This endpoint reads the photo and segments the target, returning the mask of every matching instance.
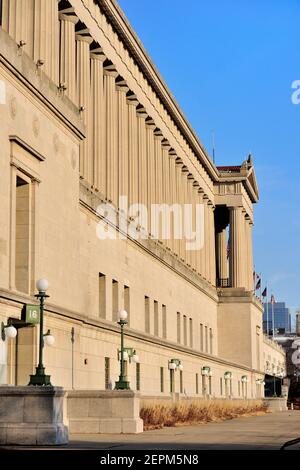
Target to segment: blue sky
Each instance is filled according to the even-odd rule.
[[[209,153],[212,153],[212,129],[215,135],[216,164],[240,164],[250,151],[253,155],[260,192],[260,201],[255,208],[254,245],[255,269],[263,275],[263,287],[267,281],[277,300],[284,301],[294,310],[300,306],[300,252],[299,182],[300,168],[300,105],[291,104],[292,81],[300,78],[300,43],[299,38],[300,0],[119,0],[120,5],[200,139]]]

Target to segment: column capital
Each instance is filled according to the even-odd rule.
[[[75,13],[75,11],[73,7],[71,7],[59,11],[59,20],[61,20],[73,23],[73,24],[77,24],[79,20],[79,19]]]
[[[116,80],[116,90],[124,93],[125,95],[129,90],[129,88],[125,80],[121,80],[121,81]]]
[[[153,120],[149,115],[146,119],[145,123],[147,128],[154,130],[156,126],[155,125],[154,121]]]
[[[160,129],[159,128],[155,128],[154,132],[154,136],[156,140],[158,140],[162,141],[163,139],[163,135]]]
[[[91,59],[98,60],[102,62],[104,62],[107,58],[104,53],[103,50],[103,48],[97,44],[95,46],[90,48],[90,55]]]
[[[169,155],[170,159],[175,160],[176,160],[177,156],[175,151],[172,147],[170,150],[169,148]]]
[[[133,92],[129,91],[127,94],[127,103],[130,105],[137,107],[137,106],[139,103],[139,102],[136,96]]]
[[[75,37],[76,41],[81,41],[90,44],[93,42],[93,39],[91,35],[90,36],[90,31],[89,29],[84,27],[84,28],[75,31]]]
[[[111,76],[116,78],[118,75],[118,73],[114,64],[110,63],[104,63],[103,70],[105,76]]]
[[[142,117],[140,118],[146,119],[148,116],[147,112],[146,111],[146,110],[143,105],[139,104],[137,107],[136,112],[137,110],[137,116]]]
[[[171,148],[169,141],[167,139],[163,139],[162,144],[163,149],[168,151],[168,153]]]

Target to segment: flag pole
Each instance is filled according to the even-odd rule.
[[[262,273],[260,273],[260,302],[262,302]]]
[[[267,335],[269,338],[269,321],[268,302],[269,304],[268,299],[268,288],[266,287],[267,288],[266,303],[266,310],[267,326]]]
[[[273,301],[271,302],[272,308],[272,338],[274,341],[274,333],[275,323],[274,319],[275,321],[274,316],[274,303]]]

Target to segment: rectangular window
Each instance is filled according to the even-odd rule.
[[[240,396],[241,392],[240,385],[240,381],[238,381],[238,396]]]
[[[180,393],[183,393],[183,371],[180,371]]]
[[[232,380],[231,378],[229,382],[231,383],[229,383],[230,387],[230,397],[234,396],[233,395]]]
[[[180,312],[177,312],[177,341],[180,345],[181,341],[181,316]]]
[[[203,325],[201,322],[200,327],[200,351],[204,352],[203,351]]]
[[[193,345],[193,321],[191,317],[189,320],[189,331],[190,335],[188,336],[190,336],[189,341],[190,339],[190,346],[192,349]]]
[[[196,375],[196,394],[199,394],[199,376],[197,372]]]
[[[99,317],[105,319],[106,317],[106,277],[103,273],[99,273]]]
[[[158,305],[158,301],[154,300],[154,335],[158,336],[159,334],[159,320]]]
[[[109,357],[105,357],[105,388],[106,390],[110,390],[112,387],[111,388],[110,375],[110,359]]]
[[[166,305],[163,304],[162,307],[162,336],[165,340],[167,337],[167,316]]]
[[[160,367],[160,390],[162,394],[164,391],[164,368],[162,367]]]
[[[223,380],[221,376],[220,381],[220,395],[223,396]]]
[[[16,225],[15,230],[15,281],[16,289],[20,291],[28,294],[30,290],[30,268],[31,234],[32,230],[31,223],[30,198],[30,183],[17,176],[16,180],[16,202],[15,221]]]
[[[213,337],[212,328],[210,328],[209,331],[209,350],[210,354],[213,354]]]
[[[257,365],[257,369],[260,370],[260,327],[258,326],[256,326],[256,347]]]
[[[140,391],[140,363],[136,363],[136,390],[139,391]]]
[[[210,375],[208,378],[209,391],[209,395],[213,394],[212,393],[212,378]]]
[[[150,333],[150,300],[148,296],[145,296],[145,301],[144,299],[145,305],[145,331],[148,333]]]
[[[205,352],[208,353],[208,328],[209,327],[205,326]]]
[[[117,322],[118,321],[119,301],[119,288],[118,281],[117,281],[113,279],[112,282],[112,318],[113,322]]]
[[[128,315],[127,321],[128,323],[128,327],[130,324],[130,315],[131,311],[130,304],[130,287],[124,285],[124,309],[127,311]]]
[[[183,317],[183,327],[184,341],[184,345],[187,345],[187,318],[185,314]]]

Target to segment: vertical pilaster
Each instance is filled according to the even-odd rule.
[[[76,76],[76,60],[75,37],[75,25],[78,21],[77,16],[72,12],[65,13],[61,12],[59,13],[60,25],[60,76],[59,81],[66,86],[66,94],[74,104],[78,103],[77,97]]]
[[[209,281],[210,279],[210,253],[211,255],[210,246],[210,223],[209,210],[208,203],[209,199],[207,195],[205,194],[203,195],[204,213],[204,225],[205,223],[204,232],[204,246],[205,254],[204,275],[205,279]]]

